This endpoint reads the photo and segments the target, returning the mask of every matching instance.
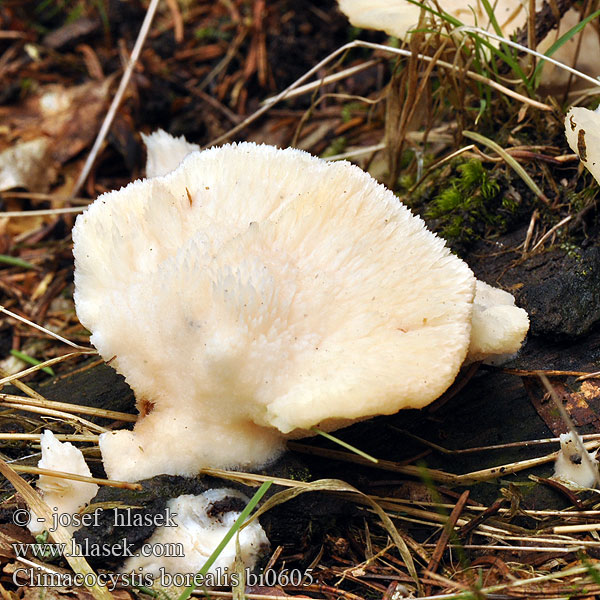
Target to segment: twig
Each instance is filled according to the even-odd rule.
[[[62,411],[38,406],[33,406],[25,404],[11,403],[5,403],[6,408],[37,414],[54,417],[79,424],[89,429],[94,430],[100,433],[104,433],[108,431],[108,429],[93,423],[90,421],[79,416]]]
[[[412,52],[401,48],[393,48],[385,45],[356,40],[342,46],[327,56],[280,93],[272,98],[260,108],[226,133],[214,139],[205,146],[209,147],[224,142],[242,130],[268,111],[272,107],[287,97],[294,90],[300,87],[305,81],[318,72],[339,56],[351,49],[358,47],[382,51],[406,57],[413,56]],[[486,84],[511,97],[545,111],[551,111],[552,107],[521,95],[492,80],[471,71],[467,71],[456,65],[438,59],[436,65],[455,71],[463,72],[468,77],[476,81]],[[433,61],[432,57],[417,53],[416,58],[429,62]]]
[[[539,212],[537,207],[533,212],[531,216],[526,235],[523,245],[522,255],[524,256],[527,254],[531,240],[533,236],[534,231],[537,220],[539,217]]]
[[[311,92],[332,83],[334,83],[363,71],[377,64],[379,60],[373,59],[360,64],[350,67],[332,75],[328,75],[317,81],[300,86],[287,94],[286,99],[291,99]],[[273,104],[277,96],[273,96],[264,100],[261,104]]]
[[[600,371],[596,372],[568,371],[570,370],[545,370],[541,371],[520,369],[516,369],[500,368],[489,365],[484,365],[484,368],[498,369],[501,373],[517,375],[521,377],[539,377],[540,374],[544,374],[548,377],[563,377],[574,376],[580,378],[578,379],[600,377]]]
[[[552,531],[556,534],[577,533],[582,533],[600,530],[600,523],[588,523],[588,524],[557,526],[553,527]]]
[[[456,485],[469,485],[477,482],[484,481],[515,473],[550,462],[554,461],[558,455],[558,451],[539,457],[496,466],[480,470],[458,475],[434,469],[423,468],[412,465],[405,465],[391,461],[379,460],[378,464],[374,464],[358,456],[339,451],[322,449],[293,442],[288,442],[288,448],[308,454],[321,456],[368,466],[386,471],[401,473],[405,475],[420,478],[425,475],[432,480],[443,483],[450,483]],[[600,439],[584,445],[588,449],[594,449],[600,447]]]
[[[560,222],[555,225],[547,232],[540,239],[533,247],[531,250],[532,254],[539,247],[553,234],[561,227],[570,221],[573,217],[573,215],[568,215],[567,217],[563,218]]]
[[[456,533],[459,538],[466,536],[469,532],[483,524],[485,520],[499,512],[505,501],[503,498],[498,500],[491,506],[485,509],[481,514],[476,516],[461,527]]]
[[[25,405],[34,406],[93,416],[103,418],[129,422],[135,422],[138,420],[137,416],[127,413],[92,407],[44,399],[33,399],[15,395],[0,393],[0,406]]]
[[[444,526],[431,558],[427,566],[427,572],[434,573],[438,570],[439,563],[446,548],[449,542],[455,526],[464,508],[469,496],[469,492],[467,489],[460,497],[450,515]]]
[[[597,372],[587,373],[580,373],[576,380],[575,381],[577,382],[587,380],[587,379],[598,378],[600,377],[600,371],[595,371]]]
[[[183,20],[179,6],[177,0],[165,0],[171,14],[173,25],[174,33],[174,37],[177,44],[182,43],[184,38],[184,25]]]
[[[78,194],[90,172],[106,136],[109,130],[130,80],[135,65],[139,57],[153,19],[160,0],[151,0],[137,38],[115,95],[88,157],[73,189],[70,198],[74,197]]]
[[[77,442],[88,442],[96,444],[98,443],[99,436],[90,434],[89,435],[75,434],[54,434],[54,437],[60,441]],[[21,433],[0,433],[0,441],[39,441],[42,434],[36,433],[31,433],[27,434]]]
[[[60,471],[30,466],[10,464],[11,468],[17,472],[38,475],[42,475],[71,480],[118,488],[134,490],[139,490],[143,489],[141,484],[137,483],[132,483],[86,476]]]
[[[358,156],[382,150],[386,148],[386,144],[384,143],[374,145],[356,149],[350,151],[335,155],[325,157],[325,160],[330,161],[344,160]]]
[[[592,83],[596,86],[600,86],[600,81],[557,60],[526,47],[511,40],[480,28],[472,26],[461,26],[454,30],[457,32],[471,32],[486,36],[507,45],[551,63],[587,81]]]
[[[445,483],[456,483],[459,476],[432,469],[428,469],[381,459],[375,464],[359,456],[345,452],[320,448],[299,443],[288,440],[287,445],[289,449],[311,455],[321,456],[374,468],[420,478],[423,474],[427,474],[432,480]]]
[[[535,445],[542,445],[560,442],[560,438],[556,437],[550,438],[544,438],[499,444],[457,449],[449,449],[430,441],[415,435],[405,430],[393,426],[389,426],[394,430],[438,451],[448,455],[456,455],[505,449],[509,448],[528,447]],[[586,434],[580,437],[586,440],[596,440],[600,439],[600,434]]]
[[[53,365],[73,357],[88,354],[96,354],[96,351],[88,350],[86,351],[72,352],[43,362],[37,365],[14,374],[3,377],[0,381],[0,386],[26,376],[39,370],[45,367]]]
[[[35,398],[41,401],[45,400],[45,398],[31,387],[17,379],[13,383],[14,386],[26,394],[31,398]],[[0,377],[6,377],[9,373],[0,368]]]
[[[24,211],[14,211],[0,212],[0,218],[17,218],[24,217],[47,216],[64,214],[81,213],[88,207],[86,206],[80,206],[76,207],[71,207],[51,209],[47,209]]]
[[[37,324],[32,321],[13,312],[0,305],[0,311],[18,320],[19,321],[28,325],[78,350],[90,353],[97,353],[97,351],[74,343],[44,327]],[[47,366],[45,362],[43,366]]]

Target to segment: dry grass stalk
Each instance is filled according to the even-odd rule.
[[[287,98],[289,94],[298,88],[311,77],[349,50],[355,48],[365,48],[408,57],[412,56],[412,52],[399,48],[394,48],[380,44],[357,40],[343,45],[317,64],[280,93],[273,97],[264,105],[237,125],[225,133],[210,141],[205,147],[210,147],[227,141],[265,114],[275,105]],[[553,111],[552,107],[548,105],[522,95],[493,80],[472,71],[467,71],[456,65],[437,59],[437,65],[449,70],[458,72],[475,81],[486,84],[512,98],[544,111]],[[433,60],[430,56],[418,54],[417,59],[429,62]],[[314,87],[306,87],[307,92],[322,86],[321,80],[314,83]]]
[[[104,433],[109,430],[83,418],[63,411],[37,406],[33,406],[26,404],[14,403],[4,403],[8,408],[56,418],[64,421],[74,427],[81,426],[92,431],[95,431],[99,433]]]
[[[72,352],[46,361],[15,374],[6,376],[0,379],[0,386],[14,381],[33,373],[37,372],[45,367],[52,366],[59,363],[74,357],[85,355],[93,355],[98,353],[94,350],[83,350],[85,351]]]
[[[80,405],[55,401],[44,399],[34,399],[8,394],[0,393],[0,406],[3,405],[17,407],[24,405],[51,409],[69,413],[83,414],[102,418],[111,419],[128,422],[137,422],[137,417],[132,414]]]
[[[29,508],[39,516],[44,518],[48,522],[52,522],[53,514],[50,508],[24,479],[19,476],[16,471],[0,459],[0,473],[10,482],[26,501]],[[65,557],[74,571],[83,575],[89,575],[94,583],[88,589],[96,600],[111,600],[112,596],[105,587],[98,584],[98,579],[84,557],[80,556],[70,556],[68,553]],[[65,544],[65,547],[70,547],[72,537],[68,531],[58,522],[51,537],[55,542]]]
[[[92,483],[105,486],[133,490],[139,490],[143,489],[141,485],[137,483],[131,483],[80,475],[59,471],[31,466],[10,464],[14,472],[38,475],[44,475],[64,479],[78,481],[86,483]]]
[[[60,441],[77,442],[87,442],[97,444],[99,436],[97,435],[69,434],[54,434],[54,437]],[[33,441],[35,442],[40,440],[41,434],[35,433],[0,433],[0,440],[7,441]]]
[[[146,12],[146,14],[132,52],[110,107],[106,115],[90,153],[87,158],[83,168],[71,193],[71,197],[77,196],[90,172],[112,123],[125,92],[149,31],[155,13],[160,0],[151,0]]]
[[[4,313],[23,323],[24,323],[58,340],[82,352],[93,354],[97,354],[96,350],[92,348],[87,348],[74,343],[42,326],[11,311],[0,305],[0,312]],[[38,365],[38,367],[42,368],[50,365],[44,363],[42,366]],[[0,381],[0,385],[4,382]]]

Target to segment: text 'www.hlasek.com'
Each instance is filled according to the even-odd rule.
[[[54,514],[51,524],[44,535],[36,537],[36,543],[13,542],[12,547],[18,561],[25,562],[25,566],[17,567],[12,576],[14,585],[33,587],[92,587],[96,585],[104,586],[110,591],[120,588],[183,587],[226,587],[239,586],[243,578],[246,585],[263,587],[290,586],[297,587],[311,585],[314,581],[311,570],[285,569],[278,571],[270,569],[261,573],[255,573],[248,569],[238,572],[212,568],[205,576],[198,573],[172,573],[161,567],[156,574],[139,571],[116,573],[75,573],[52,569],[50,564],[45,568],[41,568],[28,560],[51,561],[56,559],[78,557],[100,559],[104,557],[124,561],[130,557],[185,558],[185,549],[183,543],[145,543],[141,545],[132,543],[123,538],[113,543],[92,542],[88,538],[78,542],[73,538],[67,543],[47,542],[47,533],[53,534],[59,527],[99,526],[100,510],[93,513],[70,515]],[[138,522],[140,518],[149,516],[115,510],[113,525],[117,527],[137,527],[151,524]],[[178,527],[173,518],[177,515],[166,510],[162,514],[152,515],[152,524],[157,526]],[[25,509],[19,509],[13,513],[13,522],[20,526],[26,525],[36,516]],[[41,523],[45,523],[44,519],[37,519]]]

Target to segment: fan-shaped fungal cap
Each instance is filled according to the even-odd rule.
[[[565,121],[565,127],[566,137],[570,147],[579,157],[582,162],[592,174],[599,184],[600,182],[600,108],[594,111],[580,107],[573,107],[568,112]]]
[[[387,190],[360,169],[346,162],[328,163],[301,151],[245,143],[193,153],[171,174],[138,182],[102,196],[79,218],[73,231],[77,312],[83,324],[93,333],[91,341],[134,388],[142,416],[133,430],[102,434],[100,444],[107,473],[113,478],[135,480],[161,473],[190,474],[207,465],[226,467],[256,465],[273,459],[286,437],[307,435],[313,425],[330,429],[377,414],[390,414],[407,407],[420,408],[437,398],[452,383],[469,349],[475,279],[468,267]],[[505,353],[504,346],[491,343],[476,352]]]
[[[328,163],[302,152],[244,143],[193,153],[171,174],[138,182],[100,197],[80,218],[73,229],[77,312],[83,324],[93,332],[91,341],[134,388],[142,413],[152,411],[137,422],[135,430],[103,435],[101,445],[108,476],[134,480],[160,473],[190,474],[205,465],[224,466],[257,464],[267,461],[281,445],[282,434],[299,434],[316,425],[325,426],[430,403],[453,382],[469,346],[474,277],[468,267],[387,190],[350,163]]]

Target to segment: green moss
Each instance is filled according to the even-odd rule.
[[[28,92],[32,90],[35,86],[34,82],[31,78],[25,77],[23,78],[22,78],[20,82],[21,92],[21,96],[24,97],[26,96]]]
[[[482,236],[490,229],[502,232],[506,228],[508,217],[517,212],[520,203],[514,197],[503,195],[501,185],[484,167],[479,160],[470,160],[453,166],[450,177],[442,187],[438,185],[436,194],[425,209],[425,218],[433,221],[438,232],[451,243],[466,244]]]
[[[341,109],[341,114],[343,122],[345,123],[351,120],[354,112],[364,112],[364,104],[360,102],[356,101],[357,102],[350,102],[343,105]]]
[[[581,249],[578,244],[568,240],[560,244],[560,249],[564,252],[566,256],[575,259],[579,261],[581,260]]]
[[[340,136],[332,141],[330,145],[325,149],[321,155],[321,158],[325,158],[343,153],[345,151],[347,144],[347,140],[345,136]]]
[[[225,31],[212,27],[200,27],[195,30],[194,35],[195,39],[199,41],[211,42],[215,42],[221,40],[230,40],[232,36],[231,32]]]
[[[597,195],[597,186],[591,174],[584,172],[581,179],[581,188],[577,191],[569,191],[566,195],[566,199],[570,206],[569,210],[570,214],[576,214],[586,209],[595,203]]]
[[[302,468],[291,468],[288,474],[288,478],[295,481],[308,482],[312,480],[312,476],[310,470],[306,467]]]

